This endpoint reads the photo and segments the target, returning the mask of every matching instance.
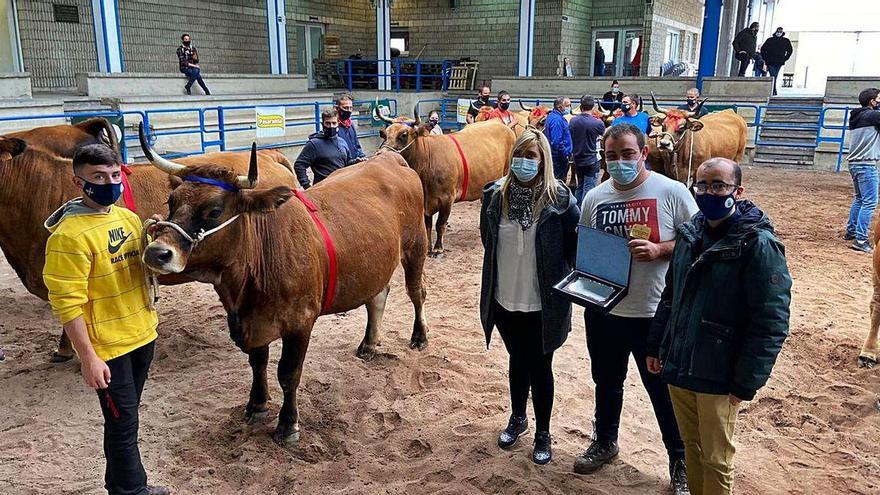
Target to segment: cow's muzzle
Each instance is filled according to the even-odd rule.
[[[168,245],[159,239],[149,244],[144,251],[143,260],[149,269],[160,274],[179,273],[184,270],[186,263],[185,258],[178,247]]]

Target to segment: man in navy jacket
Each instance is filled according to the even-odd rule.
[[[347,94],[342,94],[336,101],[336,109],[339,121],[338,136],[343,139],[346,143],[353,159],[357,161],[362,161],[366,159],[357,135],[357,130],[351,119],[353,110],[353,100],[351,96]]]

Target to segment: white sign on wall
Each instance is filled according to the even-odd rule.
[[[457,122],[461,124],[467,124],[466,116],[471,104],[471,101],[467,99],[457,99]]]

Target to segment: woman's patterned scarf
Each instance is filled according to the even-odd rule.
[[[533,225],[534,217],[533,209],[535,204],[535,190],[540,190],[540,184],[535,185],[535,188],[522,186],[515,180],[510,183],[508,191],[508,218],[512,221],[519,223],[524,231]]]

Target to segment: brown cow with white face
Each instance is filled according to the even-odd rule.
[[[42,127],[0,136],[0,180],[4,185],[0,190],[0,249],[28,291],[46,301],[48,294],[42,278],[42,272],[45,261],[45,246],[49,233],[43,226],[45,219],[63,203],[83,194],[72,182],[72,156],[83,145],[105,142],[118,152],[116,140],[107,141],[107,136],[114,136],[112,128],[104,118],[94,118],[75,125],[62,125]],[[168,176],[151,166],[132,166],[128,177],[139,215],[143,220],[154,214],[164,214],[167,210],[165,203],[171,188]],[[279,152],[274,150],[260,150],[258,156],[264,177],[263,184],[296,184],[289,161]],[[204,162],[221,163],[241,173],[247,172],[249,153],[224,152],[183,158],[179,161],[190,166]],[[62,361],[72,358],[75,353],[63,333],[60,344],[53,357],[53,361]],[[180,277],[166,278],[162,282],[180,281]]]
[[[169,196],[169,222],[158,224],[161,229],[145,250],[144,261],[152,269],[161,273],[180,273],[213,285],[227,313],[230,334],[236,345],[248,354],[254,378],[246,410],[249,420],[267,415],[269,395],[266,373],[270,343],[280,338],[283,344],[277,375],[285,396],[273,439],[282,445],[296,441],[300,435],[296,395],[313,326],[319,315],[347,311],[366,305],[368,317],[365,335],[358,349],[358,356],[368,359],[374,355],[389,285],[398,263],[403,265],[408,293],[415,311],[410,348],[423,349],[427,344],[427,326],[423,313],[424,296],[423,273],[428,241],[423,226],[423,199],[420,179],[397,153],[384,153],[359,164],[340,169],[303,194],[285,186],[259,190],[249,189],[259,180],[254,158],[246,178],[227,168],[211,164],[187,167],[155,156],[142,137],[142,147],[153,164],[172,176],[185,178]],[[319,218],[333,243],[330,247],[309,211]],[[221,180],[225,187],[204,183],[199,179]],[[335,252],[338,274],[334,276],[331,252]],[[197,232],[212,232],[200,238]]]
[[[433,214],[438,214],[436,225],[437,239],[430,256],[441,256],[444,250],[442,239],[453,204],[459,201],[472,201],[482,198],[482,190],[485,185],[502,177],[507,171],[511,158],[515,134],[509,127],[495,119],[488,121],[469,124],[461,131],[446,135],[430,135],[416,114],[414,120],[403,123],[374,113],[374,118],[386,121],[387,127],[379,132],[385,141],[381,147],[400,153],[412,169],[417,172],[423,186],[425,226],[430,244]],[[463,163],[462,154],[467,162],[466,169]]]
[[[649,148],[649,158],[652,168],[664,171],[664,174],[689,186],[695,177],[698,166],[710,158],[727,158],[740,163],[744,154],[747,136],[747,126],[743,118],[731,110],[716,112],[697,118],[706,98],[701,102],[695,111],[660,108],[652,92],[652,102],[655,113],[650,119],[651,128],[660,128],[648,137],[655,142]]]

